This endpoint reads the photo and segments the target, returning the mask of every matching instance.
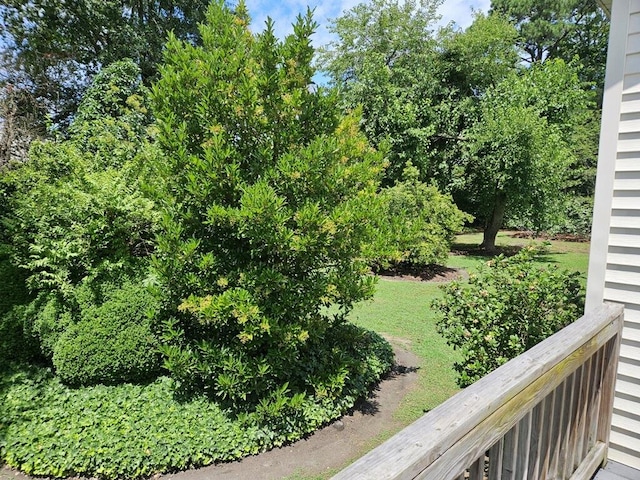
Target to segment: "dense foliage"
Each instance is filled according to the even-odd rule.
[[[234,416],[207,398],[200,396],[188,400],[175,398],[172,379],[161,377],[146,385],[125,384],[114,386],[99,385],[75,390],[64,385],[46,369],[3,370],[0,376],[0,460],[31,475],[53,477],[82,476],[109,479],[150,477],[155,474],[233,460],[299,439],[327,422],[345,413],[392,364],[392,353],[387,342],[379,336],[345,324],[318,354],[341,357],[342,361],[358,367],[351,370],[340,397],[329,399],[320,395],[301,399],[295,408],[281,401],[287,394],[286,388],[273,393],[280,401],[277,410],[259,410],[247,415]]]
[[[134,280],[115,283],[101,283],[102,299],[98,304],[86,285],[82,286],[85,296],[76,292],[76,298],[82,298],[87,304],[80,304],[80,315],[78,320],[67,327],[61,334],[54,346],[52,360],[57,374],[63,382],[71,385],[94,384],[100,383],[115,384],[130,381],[139,381],[153,378],[159,371],[160,362],[157,339],[153,333],[152,315],[157,301],[146,286]]]
[[[149,261],[157,218],[153,203],[141,191],[141,179],[148,168],[145,164],[146,126],[149,122],[140,84],[138,68],[130,61],[116,63],[99,73],[80,106],[69,140],[40,142],[33,145],[28,162],[3,174],[3,183],[10,192],[6,199],[6,208],[2,213],[4,259],[19,273],[9,283],[30,293],[6,308],[7,313],[0,318],[1,328],[13,328],[17,337],[36,345],[47,360],[53,359],[63,377],[74,384],[133,379],[152,374],[159,369],[159,360],[147,351],[130,353],[145,358],[136,360],[137,367],[122,367],[114,357],[129,342],[116,335],[103,335],[102,342],[88,342],[81,332],[123,330],[145,338],[144,345],[155,349],[150,323],[143,321],[151,301],[143,301],[144,308],[131,300],[139,300],[143,283],[149,274]],[[83,358],[81,364],[73,365],[72,358]]]
[[[382,160],[359,132],[356,114],[340,120],[334,97],[321,89],[309,89],[314,72],[310,65],[313,53],[309,38],[315,27],[310,14],[298,18],[293,34],[278,42],[269,23],[262,34],[252,35],[242,4],[233,12],[220,2],[213,3],[201,28],[202,48],[172,38],[168,44],[160,80],[152,90],[166,170],[162,194],[163,219],[155,261],[163,297],[165,365],[185,389],[199,389],[237,409],[253,409],[276,391],[290,391],[289,402],[327,390],[330,396],[338,396],[350,373],[337,359],[316,354],[339,327],[353,304],[372,295],[373,280],[360,253],[369,234]]]
[[[609,23],[605,13],[599,6],[597,0],[491,0],[491,10],[506,15],[514,24],[518,31],[517,45],[521,51],[523,60],[532,63],[541,62],[549,58],[558,58],[581,65],[581,79],[600,89],[604,86],[604,67],[606,63]]]
[[[434,302],[434,306],[441,315],[438,326],[448,343],[461,352],[462,360],[455,363],[454,367],[458,373],[458,382],[461,387],[467,386],[579,318],[584,307],[578,274],[555,269],[535,262],[540,250],[528,247],[512,257],[498,256],[475,274],[470,275],[468,282],[455,281],[443,286],[444,297]]]
[[[344,413],[392,366],[392,349],[381,337],[346,323],[346,315],[354,303],[373,294],[373,283],[363,250],[370,237],[381,202],[377,192],[384,160],[358,131],[358,113],[341,117],[334,94],[310,88],[312,50],[309,39],[315,26],[310,13],[299,19],[290,38],[277,42],[270,22],[262,35],[251,34],[243,3],[233,12],[221,2],[213,3],[201,28],[202,48],[172,36],[166,50],[166,62],[151,96],[142,83],[141,70],[129,59],[103,68],[86,92],[65,137],[33,144],[27,161],[1,174],[0,278],[12,284],[0,308],[4,371],[0,384],[0,460],[32,474],[60,476],[82,474],[113,478],[128,478],[237,458],[294,440]],[[49,367],[24,367],[15,361],[36,359]],[[160,377],[163,361],[173,378]]]
[[[358,5],[334,20],[331,29],[338,38],[323,50],[320,61],[340,92],[345,108],[363,105],[362,129],[374,145],[389,144],[388,167],[383,183],[391,186],[400,179],[406,162],[410,161],[419,169],[419,179],[452,194],[457,206],[475,217],[476,224],[486,230],[484,247],[493,250],[496,229],[503,225],[505,218],[514,226],[539,230],[589,230],[583,212],[588,206],[588,195],[581,192],[592,190],[598,131],[588,112],[596,109],[596,90],[604,63],[598,67],[587,58],[588,52],[606,50],[606,32],[596,25],[601,17],[593,2],[565,9],[550,2],[521,9],[516,19],[513,9],[522,7],[522,2],[495,2],[491,15],[477,14],[466,31],[448,27],[434,33],[438,1],[402,2],[395,0],[378,0]],[[524,30],[539,26],[542,32],[554,30],[559,36],[548,39],[553,45],[540,46],[545,51],[528,65],[522,63]],[[532,128],[539,139],[549,135],[555,148],[527,149],[527,131]],[[579,38],[588,19],[595,34],[581,50]],[[554,25],[545,27],[538,14]],[[539,182],[553,172],[552,182]],[[547,41],[541,32],[538,41]],[[535,207],[529,205],[532,198],[536,199]]]
[[[2,65],[2,80],[0,86],[9,85],[21,93],[21,98],[29,100],[18,105],[18,118],[30,115],[36,125],[44,125],[48,116],[57,127],[65,127],[73,119],[80,99],[96,73],[115,62],[130,58],[138,66],[141,77],[147,85],[156,75],[158,63],[162,60],[162,50],[170,30],[179,38],[198,43],[197,24],[203,20],[208,0],[135,1],[93,0],[70,1],[60,0],[5,0],[0,9],[0,61]]]
[[[494,87],[488,89],[480,102],[480,121],[468,130],[468,153],[457,174],[456,189],[465,197],[485,226],[483,246],[490,250],[495,244],[495,236],[502,225],[505,213],[514,212],[527,223],[523,226],[538,231],[549,229],[560,222],[564,212],[564,197],[559,195],[566,181],[568,168],[572,162],[572,153],[566,138],[572,134],[574,125],[581,123],[586,116],[587,97],[579,82],[576,72],[560,60],[550,60],[533,66],[519,74],[513,73]]]
[[[385,188],[380,191],[379,213],[375,215],[375,233],[372,243],[366,246],[365,254],[374,268],[379,267],[386,268],[392,264],[411,263],[421,265],[445,265],[455,235],[461,231],[465,222],[470,222],[473,218],[458,209],[449,195],[441,194],[436,187],[420,181],[418,169],[408,161],[401,181],[396,182],[394,186]]]
[[[454,234],[473,218],[454,205],[473,213],[491,235],[504,219],[533,228],[584,223],[585,204],[575,197],[574,216],[562,214],[560,191],[589,196],[595,116],[584,115],[588,100],[580,70],[545,53],[545,62],[523,69],[518,57],[523,23],[508,15],[478,15],[469,29],[432,31],[439,1],[374,0],[349,11],[333,25],[339,39],[322,57],[338,89],[326,89],[313,84],[312,12],[299,16],[290,36],[278,41],[270,19],[263,33],[251,33],[246,5],[214,0],[205,16],[203,2],[11,1],[1,7],[6,70],[15,84],[0,95],[3,119],[0,139],[0,305],[0,460],[34,475],[130,478],[237,458],[297,439],[345,412],[392,364],[391,347],[380,337],[346,322],[354,304],[372,295],[375,280],[369,268],[396,262],[444,263]],[[457,365],[464,385],[520,352],[576,316],[578,307],[576,278],[534,267],[530,251],[509,259],[499,258],[467,285],[447,285],[440,329],[466,360]],[[40,129],[43,111],[50,113],[49,140],[35,142],[18,164],[7,164],[12,143],[28,117]],[[575,165],[568,183],[562,172]],[[168,28],[175,30],[162,48]]]
[[[406,162],[411,161],[421,172],[420,180],[437,175],[439,166],[433,165],[434,135],[440,133],[434,124],[443,116],[434,113],[433,106],[441,98],[442,90],[434,51],[436,44],[432,36],[439,2],[428,0],[402,2],[395,0],[376,0],[359,4],[333,21],[329,28],[338,38],[320,51],[320,63],[340,91],[343,106],[349,110],[361,104],[363,112],[362,128],[373,145],[378,146],[385,142],[389,145],[388,160],[389,164],[385,172],[385,183],[389,186],[401,179]]]

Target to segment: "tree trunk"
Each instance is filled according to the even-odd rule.
[[[498,232],[502,226],[506,207],[507,196],[502,192],[498,192],[496,196],[491,216],[486,223],[483,235],[483,241],[480,247],[489,252],[496,252],[495,240]]]

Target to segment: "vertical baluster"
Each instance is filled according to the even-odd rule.
[[[519,433],[520,423],[516,423],[514,427],[506,433],[504,438],[502,472],[502,480],[516,480],[516,470],[517,452]]]
[[[581,406],[584,399],[585,367],[585,363],[575,371],[575,379],[573,389],[573,395],[568,435],[568,441],[566,451],[566,458],[564,468],[564,478],[569,478],[575,469],[576,458],[577,456],[578,442],[580,434],[580,418]]]
[[[526,480],[538,480],[541,469],[543,452],[545,448],[545,428],[544,421],[548,400],[552,396],[548,394],[534,409],[532,413],[532,421],[530,453],[530,457]]]
[[[489,467],[488,480],[502,480],[502,469],[504,446],[504,438],[502,438],[494,445],[490,448],[489,453]]]
[[[485,455],[482,455],[479,459],[475,461],[469,470],[469,480],[484,480]]]
[[[541,460],[540,476],[540,480],[546,480],[554,459],[554,452],[558,437],[559,407],[563,389],[563,384],[560,384],[545,400],[546,404],[545,409],[547,419],[545,424],[544,435],[545,440],[543,444],[544,448],[543,457]]]
[[[586,372],[585,379],[586,385],[583,386],[584,394],[583,404],[581,408],[580,430],[577,455],[578,457],[577,465],[582,462],[586,456],[588,451],[588,443],[590,416],[590,410],[593,399],[593,386],[595,382],[594,373],[595,373],[597,357],[596,356],[597,352],[589,358],[586,364],[585,371]]]
[[[608,342],[604,349],[603,385],[602,386],[602,399],[600,407],[596,440],[608,444],[612,417],[617,365],[617,359],[619,355],[621,334],[622,330],[622,317],[619,318],[619,331],[617,335]]]
[[[571,394],[573,383],[573,375],[569,375],[562,384],[562,400],[555,405],[559,409],[558,416],[559,414],[557,427],[558,433],[557,440],[554,446],[554,450],[553,454],[554,458],[549,472],[549,476],[554,479],[559,477],[559,473],[563,470],[564,463],[563,456],[566,446],[566,432],[569,414],[569,409],[571,401]]]
[[[530,453],[532,425],[532,413],[530,410],[518,423],[519,427],[517,447],[515,478],[518,479],[526,479],[530,457]]]
[[[584,362],[581,372],[580,393],[578,405],[577,406],[575,433],[575,447],[573,451],[572,471],[575,470],[582,460],[583,440],[584,436],[585,422],[586,417],[585,412],[586,405],[588,404],[588,393],[590,377],[591,357]]]
[[[588,447],[589,449],[593,448],[596,443],[596,437],[599,418],[600,406],[602,399],[603,371],[604,373],[604,347],[598,350],[596,357],[596,368],[594,376],[595,381],[593,383],[593,398],[590,407],[590,422],[588,436]]]

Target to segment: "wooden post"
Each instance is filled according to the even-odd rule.
[[[613,411],[613,405],[615,393],[615,385],[622,333],[623,323],[623,315],[621,312],[617,318],[617,335],[610,340],[604,350],[602,391],[597,434],[596,435],[596,440],[603,443],[606,447],[605,454],[605,459],[608,449]]]

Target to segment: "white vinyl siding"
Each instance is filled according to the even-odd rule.
[[[640,0],[613,0],[611,34],[608,57],[598,169],[588,284],[587,310],[604,301],[612,301],[625,304],[625,324],[621,347],[608,458],[640,470]]]

